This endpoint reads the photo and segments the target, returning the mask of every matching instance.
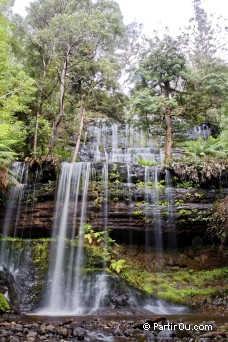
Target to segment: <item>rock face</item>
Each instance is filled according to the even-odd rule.
[[[172,171],[163,167],[164,145],[162,139],[154,140],[144,134],[127,125],[120,126],[109,124],[105,125],[97,120],[96,125],[87,128],[87,132],[79,152],[79,157],[82,162],[91,162],[91,169],[86,208],[86,223],[91,225],[94,230],[102,231],[105,225],[112,230],[111,235],[117,242],[148,244],[152,246],[155,240],[162,240],[164,245],[168,247],[175,247],[177,241],[178,246],[205,243],[205,235],[212,211],[213,203],[228,193],[226,188],[222,193],[219,187],[219,180],[215,179],[202,187],[197,184],[181,181]],[[0,233],[11,236],[38,238],[52,236],[52,229],[55,218],[56,173],[56,163],[52,160],[31,161],[28,157],[28,163],[16,168],[21,178],[22,187],[17,191],[12,188],[8,204],[0,213]],[[77,205],[77,212],[81,211],[83,194],[80,193]],[[69,231],[73,225],[74,218],[73,209],[69,219]],[[221,181],[223,188],[228,187],[227,178]],[[180,154],[181,150],[175,149],[174,155]],[[70,200],[68,205],[74,208],[75,204]]]
[[[211,216],[213,204],[215,201],[228,194],[227,189],[222,192],[218,189],[206,189],[190,187],[185,189],[180,182],[179,187],[173,187],[169,184],[165,184],[165,175],[167,171],[163,168],[157,169],[158,179],[156,184],[151,181],[145,183],[145,166],[133,166],[128,177],[126,166],[120,163],[112,163],[109,167],[109,175],[108,182],[105,186],[102,174],[103,163],[93,163],[91,179],[89,184],[86,217],[86,222],[91,225],[94,230],[103,230],[105,219],[105,203],[107,203],[106,212],[108,212],[108,226],[111,230],[111,236],[119,242],[144,244],[149,236],[149,243],[153,244],[153,235],[158,229],[166,246],[170,247],[169,242],[170,238],[174,233],[179,245],[203,244],[206,238],[205,234]],[[56,183],[34,184],[25,185],[19,199],[14,203],[10,203],[10,217],[4,224],[4,216],[9,215],[9,208],[5,207],[0,216],[0,232],[3,233],[7,223],[7,234],[13,236],[31,238],[51,237],[54,218]],[[81,211],[82,199],[80,195],[77,211]],[[151,172],[155,172],[155,168],[151,167]],[[104,200],[108,193],[108,202]],[[74,219],[73,214],[71,224]]]

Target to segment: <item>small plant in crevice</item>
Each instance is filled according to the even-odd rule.
[[[100,257],[104,259],[105,263],[106,262],[110,261],[110,255],[112,251],[113,246],[116,245],[115,240],[113,240],[110,236],[110,234],[111,230],[109,229],[102,231],[94,231],[91,227],[91,226],[87,224],[84,229],[85,229],[84,235],[85,241],[85,247],[89,248],[91,253],[93,254],[100,255]]]
[[[138,164],[142,166],[150,166],[148,167],[156,166],[157,164],[157,162],[153,160],[147,160],[139,158],[137,161]]]
[[[124,264],[127,262],[123,259],[118,259],[120,260],[111,260],[110,267],[110,269],[114,271],[119,274],[122,270],[123,272],[124,266]]]

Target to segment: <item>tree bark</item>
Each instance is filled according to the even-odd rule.
[[[37,106],[36,118],[35,131],[34,140],[33,151],[33,155],[36,157],[37,148],[38,136],[39,121],[39,117],[41,112],[42,100],[42,96],[44,85],[45,79],[47,75],[47,69],[48,65],[45,61],[44,55],[43,57],[43,73],[41,87],[40,85],[39,92]]]
[[[37,105],[36,118],[35,130],[34,141],[33,150],[33,154],[36,158],[37,147],[38,137],[39,119],[41,107],[42,94],[42,90],[40,88],[39,93],[38,101]]]
[[[172,156],[172,130],[171,115],[171,111],[169,107],[168,109],[167,107],[165,116],[166,130],[166,139],[165,156],[165,161],[167,162],[171,160]]]
[[[172,125],[171,114],[171,110],[170,106],[167,106],[165,113],[166,134],[166,138],[165,155],[165,162],[169,162],[171,160],[172,156]],[[171,94],[169,81],[168,80],[165,84],[165,94],[167,99],[170,100],[171,98]]]
[[[81,101],[80,110],[80,121],[79,132],[75,148],[72,160],[71,163],[76,162],[77,157],[78,153],[81,140],[82,133],[84,124],[85,112],[85,108],[83,102],[84,101]]]
[[[66,54],[62,70],[60,78],[60,85],[59,104],[60,107],[59,114],[55,120],[53,120],[52,136],[51,139],[49,149],[49,153],[52,157],[56,140],[57,130],[58,127],[62,120],[64,116],[64,109],[65,89],[65,84],[66,76],[68,68],[68,63],[70,55],[71,49],[71,47],[68,47],[68,50]]]

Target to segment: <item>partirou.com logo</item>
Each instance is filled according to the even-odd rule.
[[[154,323],[150,325],[149,323],[145,323],[144,325],[143,323],[143,329],[146,330],[152,329],[153,330],[161,330],[159,331],[168,330],[174,330],[179,329],[179,330],[198,331],[203,331],[207,330],[208,331],[212,331],[213,327],[212,325],[208,324],[201,324],[197,325],[195,324],[177,323],[178,324],[170,323],[162,324]]]

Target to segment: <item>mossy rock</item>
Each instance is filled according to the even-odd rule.
[[[5,313],[10,312],[10,305],[6,298],[5,297],[1,292],[0,294],[0,313]]]

